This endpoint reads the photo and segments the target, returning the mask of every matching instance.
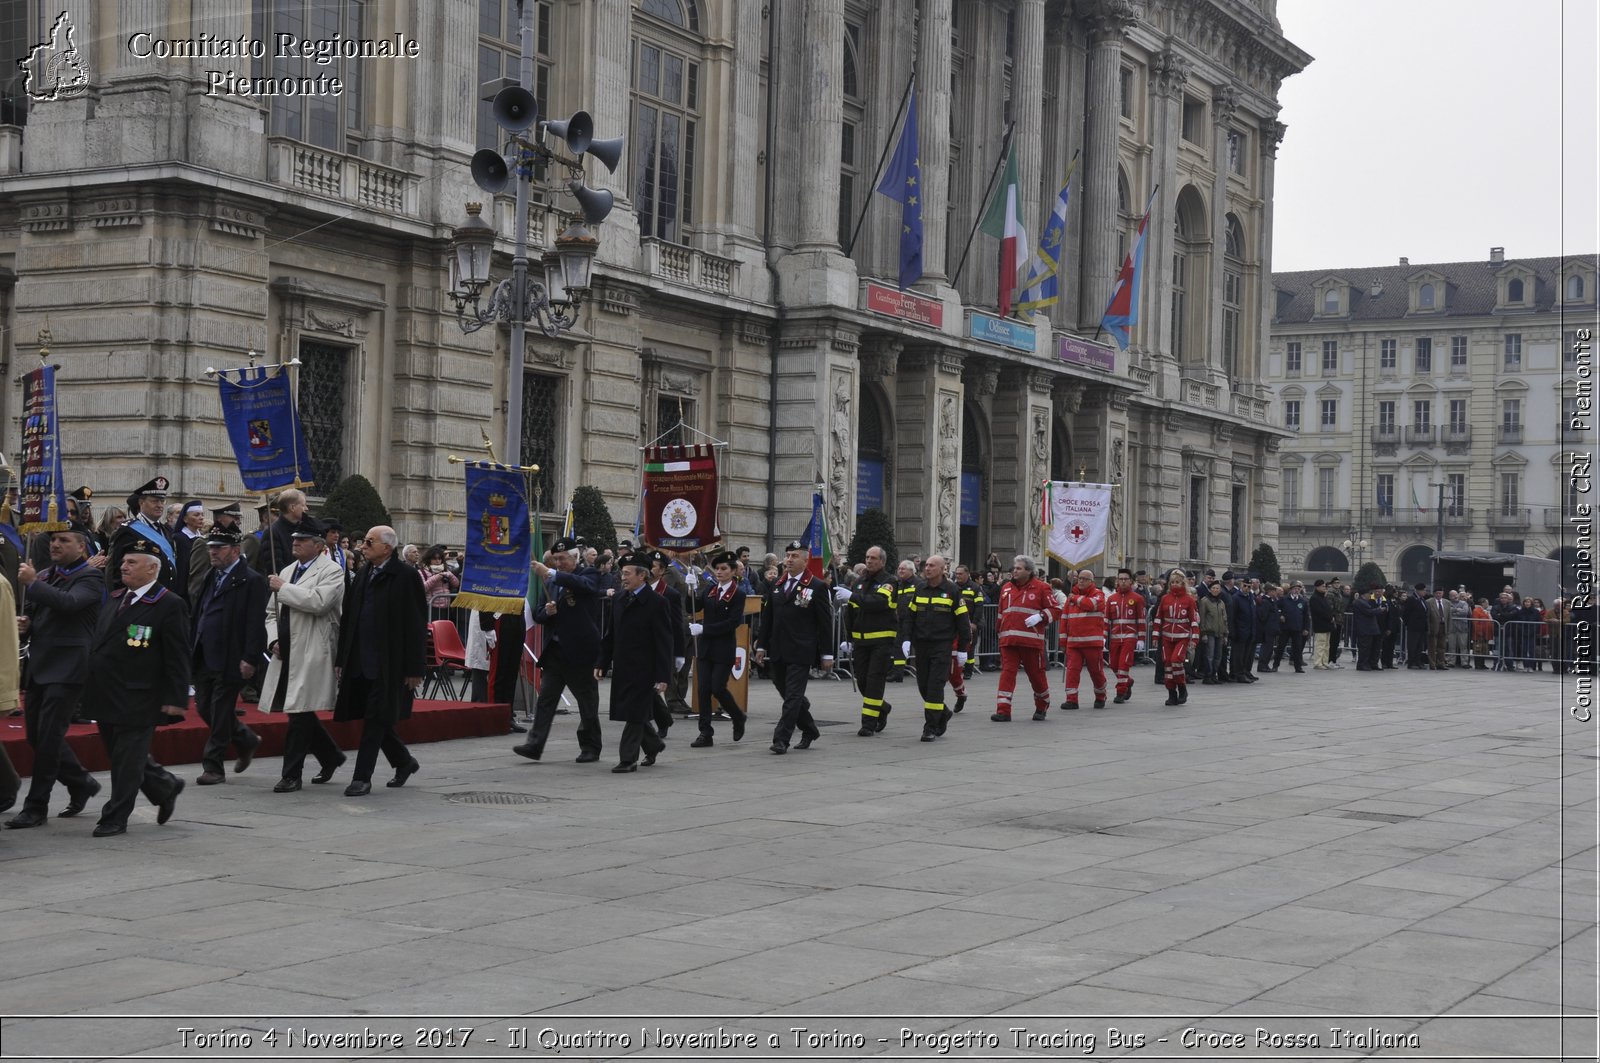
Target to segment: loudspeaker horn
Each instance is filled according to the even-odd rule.
[[[531,127],[537,120],[537,104],[531,92],[519,86],[508,86],[497,93],[493,101],[492,112],[497,124],[508,131],[521,132]]]
[[[611,191],[604,189],[591,189],[578,180],[573,180],[568,183],[569,190],[579,204],[586,220],[592,224],[598,224],[612,211],[615,197]]]
[[[609,172],[615,172],[620,160],[625,138],[620,137],[605,139],[591,140],[587,149],[587,154],[599,160],[605,165]]]
[[[502,191],[509,182],[510,170],[505,158],[493,149],[484,148],[474,153],[471,162],[471,173],[474,181],[480,189],[493,194]]]
[[[576,112],[567,120],[546,121],[545,128],[547,132],[565,141],[572,152],[577,156],[589,149],[594,130],[592,117],[588,112],[580,110]]]

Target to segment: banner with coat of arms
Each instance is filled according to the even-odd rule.
[[[1046,554],[1059,562],[1074,568],[1082,568],[1104,560],[1106,549],[1113,485],[1048,480],[1044,485],[1042,501],[1042,523],[1046,533]]]
[[[286,371],[269,374],[266,368],[240,369],[237,382],[223,373],[218,374],[220,399],[227,432],[245,488],[254,492],[269,492],[286,487],[313,487],[313,469]]]
[[[465,463],[467,532],[460,591],[453,600],[457,607],[501,613],[521,613],[528,594],[532,540],[527,479],[521,470],[489,462]]]
[[[718,524],[718,475],[714,448],[710,445],[661,445],[645,447],[644,456],[643,498],[649,501],[643,508],[642,537],[644,544],[664,551],[687,552],[707,549],[721,540]]]
[[[46,365],[24,374],[22,475],[19,496],[20,519],[19,530],[22,534],[63,530],[68,527],[65,489],[63,480],[54,367]]]

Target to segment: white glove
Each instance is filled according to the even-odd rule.
[[[674,671],[682,671],[686,659],[683,657],[674,657]]]
[[[686,583],[688,587],[692,589],[697,587],[699,582],[699,577],[691,570],[686,576]]]
[[[952,656],[955,661],[962,662],[965,660],[966,655],[964,651],[957,649],[952,651]]]
[[[491,649],[495,648],[497,644],[497,633],[490,631],[485,633],[485,642],[487,647]]]
[[[1025,618],[1024,623],[1026,627],[1031,628],[1035,627],[1044,622],[1044,616],[1040,613],[1036,613]]]
[[[689,632],[692,637],[698,637],[703,633],[704,629],[702,624],[695,622],[691,622],[689,625]]]
[[[839,651],[844,654],[848,654],[852,652],[852,643],[847,641],[840,643]]]
[[[911,655],[911,643],[908,641],[902,641],[902,656],[909,659]]]
[[[1136,641],[1136,652],[1144,653],[1147,648],[1144,640],[1141,639]]]
[[[834,595],[836,602],[844,602],[849,601],[852,596],[851,589],[841,586],[834,589]]]

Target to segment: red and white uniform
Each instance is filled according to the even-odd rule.
[[[998,625],[1001,665],[996,712],[1002,715],[1010,716],[1018,669],[1024,670],[1032,687],[1036,712],[1046,712],[1049,706],[1048,686],[1045,671],[1046,638],[1047,625],[1056,617],[1057,608],[1054,592],[1046,582],[1036,577],[1021,585],[1009,579],[1002,584],[999,600]],[[1026,622],[1029,617],[1041,614],[1044,620],[1030,628]]]
[[[1087,668],[1094,687],[1095,700],[1105,700],[1106,686],[1103,661],[1106,641],[1106,596],[1100,588],[1094,587],[1085,590],[1075,587],[1066,596],[1062,620],[1062,640],[1066,661],[1066,704],[1077,704],[1077,693],[1082,669]]]
[[[1110,662],[1117,681],[1117,695],[1126,696],[1130,693],[1132,684],[1130,673],[1135,655],[1137,643],[1145,623],[1147,608],[1144,598],[1131,588],[1128,592],[1116,591],[1106,598],[1106,614],[1110,627]]]
[[[1169,590],[1161,599],[1156,612],[1155,625],[1161,637],[1161,652],[1166,668],[1164,685],[1169,689],[1186,686],[1185,663],[1190,648],[1200,637],[1197,600],[1186,591],[1180,596]]]

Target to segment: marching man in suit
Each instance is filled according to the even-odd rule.
[[[611,624],[602,645],[600,666],[595,670],[596,682],[616,658],[622,665],[613,674],[610,698],[610,718],[625,724],[619,747],[620,763],[612,769],[613,773],[636,772],[642,748],[645,766],[650,766],[666,745],[652,727],[656,704],[669,688],[673,667],[673,640],[669,608],[665,599],[648,586],[651,566],[650,554],[640,552],[625,557],[621,571],[622,588],[613,599]]]
[[[49,796],[57,780],[67,787],[70,801],[61,816],[76,816],[101,787],[83,768],[64,738],[83,687],[88,657],[104,595],[104,576],[84,558],[89,534],[81,524],[70,530],[53,532],[48,538],[52,565],[37,573],[31,564],[21,563],[18,574],[24,602],[21,629],[31,636],[28,685],[24,709],[25,733],[34,753],[33,776],[22,810],[5,825],[13,830],[41,826],[47,822]]]
[[[564,688],[570,689],[578,705],[578,763],[598,762],[603,744],[598,711],[598,682],[594,675],[601,651],[599,620],[600,590],[596,571],[579,564],[579,544],[571,538],[557,539],[550,554],[554,568],[534,559],[533,568],[544,581],[542,596],[533,611],[533,621],[544,629],[543,653],[538,663],[542,678],[533,723],[526,742],[512,748],[519,755],[538,762],[542,756]]]
[[[196,781],[200,786],[226,782],[222,759],[230,743],[237,749],[236,774],[247,769],[262,739],[239,721],[234,709],[243,686],[263,664],[267,636],[262,622],[267,600],[267,581],[241,562],[242,534],[236,530],[214,528],[204,541],[210,572],[193,597],[194,686],[197,711],[210,727],[210,736],[202,754],[203,772]]]
[[[727,687],[736,658],[738,627],[742,624],[746,596],[735,580],[737,556],[725,551],[712,558],[711,567],[715,582],[702,591],[695,608],[704,614],[702,621],[690,623],[689,632],[697,641],[697,682],[699,699],[698,736],[691,744],[691,748],[705,748],[713,745],[713,725],[714,701],[727,711],[732,721],[733,740],[738,743],[743,737],[747,716]]]
[[[797,749],[806,749],[821,735],[809,710],[806,690],[811,667],[832,670],[834,660],[830,643],[832,618],[828,586],[805,571],[811,553],[807,544],[796,540],[785,547],[785,571],[766,596],[761,617],[759,640],[755,652],[756,663],[769,662],[769,673],[783,700],[782,714],[774,732],[771,752],[776,755],[786,754],[793,731],[798,727],[802,734]]]
[[[187,606],[177,594],[158,584],[164,555],[158,544],[142,537],[129,544],[121,562],[122,587],[103,605],[88,663],[84,700],[94,717],[111,761],[111,798],[103,808],[93,833],[96,838],[123,834],[139,791],[158,807],[157,824],[168,822],[185,783],[150,759],[149,753],[156,725],[181,719],[186,712],[190,674],[189,616]]]

